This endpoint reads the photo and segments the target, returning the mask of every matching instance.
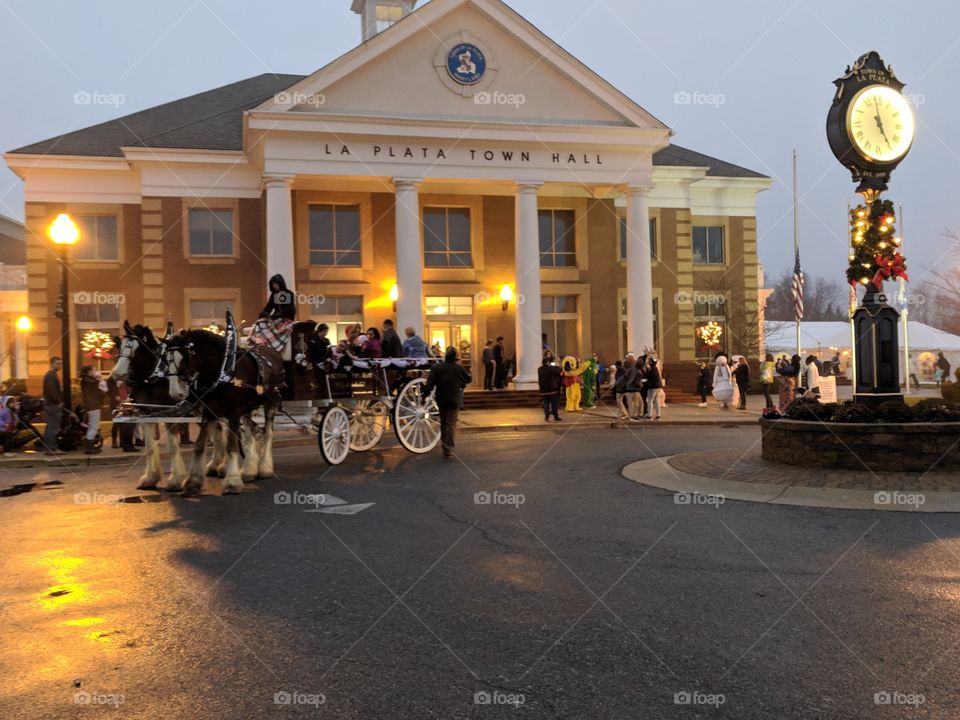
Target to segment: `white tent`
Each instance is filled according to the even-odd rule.
[[[911,372],[922,382],[933,382],[937,352],[942,351],[954,369],[960,366],[960,337],[937,329],[920,322],[908,321]],[[824,361],[839,355],[842,367],[845,371],[850,360],[851,331],[849,322],[837,321],[801,322],[802,356],[812,354]],[[796,351],[796,325],[792,322],[766,321],[765,326],[765,350],[777,356],[783,354],[793,355]],[[900,342],[902,354],[903,340],[901,324]]]

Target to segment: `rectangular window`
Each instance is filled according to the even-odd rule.
[[[74,313],[75,321],[79,324],[91,323],[98,325],[112,325],[119,328],[120,320],[120,304],[103,304],[85,303],[83,304],[75,304]]]
[[[340,205],[324,204],[309,206],[309,261],[311,265],[320,266],[361,267],[360,220],[360,205]]]
[[[718,299],[712,300],[706,299],[704,300],[696,300],[694,303],[694,314],[697,319],[725,319],[725,303],[723,299]]]
[[[317,296],[318,302],[311,306],[309,311],[312,320],[327,324],[329,328],[328,338],[335,342],[344,339],[349,328],[358,323],[363,324],[363,296]]]
[[[74,248],[74,259],[92,261],[119,261],[118,219],[116,215],[78,215],[76,219],[80,232],[80,237]]]
[[[627,256],[627,222],[626,217],[621,217],[619,224],[619,238],[620,242],[619,251],[619,260],[625,261]],[[651,258],[656,259],[658,254],[657,249],[658,245],[657,240],[657,225],[656,218],[652,217],[649,220],[649,230]]]
[[[561,357],[571,354],[578,355],[578,297],[574,295],[555,296],[546,295],[541,297],[542,333],[543,349],[552,351],[556,357]]]
[[[541,267],[577,267],[575,228],[575,212],[571,210],[540,210],[538,215],[539,221],[540,263]]]
[[[622,288],[619,292],[622,353],[631,352],[642,353],[644,348],[636,349],[629,347],[628,330],[628,304],[626,290]],[[654,345],[655,353],[659,355],[660,351],[659,340],[660,329],[661,323],[659,298],[654,297],[652,301],[652,313]]]
[[[698,264],[724,264],[724,227],[719,226],[693,226],[692,230],[693,252],[693,263]]]
[[[189,210],[188,216],[189,230],[189,245],[191,257],[232,257],[234,253],[233,232],[233,211],[229,209],[216,209],[194,208]]]
[[[190,326],[193,328],[204,328],[214,324],[222,328],[225,322],[225,318],[227,310],[233,311],[233,302],[228,300],[192,300],[190,303]]]
[[[471,239],[471,220],[469,208],[432,208],[428,207],[423,210],[424,246],[424,267],[435,267],[472,268]]]

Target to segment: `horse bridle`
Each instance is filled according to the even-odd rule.
[[[173,336],[173,324],[168,322],[165,336],[159,343],[156,355],[157,361],[152,371],[148,374],[145,385],[165,379],[167,376],[164,370],[164,360],[167,343]],[[126,358],[129,364],[129,369],[127,377],[127,384],[130,385],[137,382],[133,374],[133,356],[136,351],[137,345],[130,345],[126,349],[121,346],[119,358]],[[144,339],[133,330],[128,323],[124,322],[125,338],[147,347]]]
[[[176,377],[176,378],[192,387],[195,383],[199,375],[199,368],[189,375],[185,375],[181,366],[183,363],[180,359],[173,357],[176,353],[188,360],[192,359],[196,357],[196,352],[192,341],[183,346],[177,346],[165,351],[165,355],[167,360],[166,367],[165,378]]]

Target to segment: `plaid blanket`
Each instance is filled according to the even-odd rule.
[[[263,318],[256,321],[250,340],[252,344],[270,348],[278,352],[282,353],[292,334],[293,322],[284,318],[271,319]]]

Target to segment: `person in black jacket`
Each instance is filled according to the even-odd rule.
[[[383,331],[381,340],[382,352],[382,357],[387,358],[398,358],[403,357],[403,348],[402,343],[391,319],[387,319],[383,321]]]
[[[650,356],[646,362],[644,374],[644,392],[647,400],[646,411],[643,417],[647,419],[659,420],[661,416],[660,393],[662,386],[662,379],[659,368],[657,358]]]
[[[739,409],[746,409],[746,399],[749,388],[750,380],[750,374],[748,361],[745,357],[741,357],[736,368],[732,372],[739,391],[740,400],[739,401]]]
[[[64,402],[58,373],[62,367],[62,359],[55,356],[50,359],[50,367],[43,380],[44,417],[46,422],[43,441],[46,454],[51,455],[63,454],[58,447],[58,439],[63,413],[63,406]]]
[[[456,348],[450,347],[446,352],[443,362],[435,364],[431,369],[423,389],[423,394],[428,395],[435,390],[441,425],[441,442],[445,459],[452,457],[452,451],[455,446],[455,431],[458,418],[461,390],[472,382],[471,374],[458,362],[458,354]]]
[[[707,361],[700,360],[698,364],[698,380],[696,390],[701,399],[699,407],[707,407],[707,395],[712,392],[712,372]]]
[[[268,301],[259,315],[261,319],[284,319],[293,322],[296,318],[296,310],[294,293],[288,289],[285,279],[281,274],[276,274],[269,280],[269,292]]]
[[[495,372],[494,385],[496,389],[503,389],[506,387],[507,369],[506,360],[507,362],[506,351],[504,345],[504,338],[501,336],[496,339],[496,343],[493,348],[493,353],[495,365]]]
[[[550,414],[557,421],[561,420],[558,414],[559,404],[559,398],[562,382],[561,371],[555,362],[554,356],[549,352],[544,355],[542,364],[538,371],[538,379],[539,391],[543,399],[543,408],[545,421],[549,421]]]

